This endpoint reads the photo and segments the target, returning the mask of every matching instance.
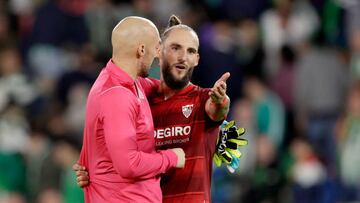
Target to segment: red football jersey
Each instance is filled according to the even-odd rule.
[[[210,202],[210,198],[212,167],[212,158],[214,153],[220,122],[214,122],[208,116],[205,110],[205,104],[208,98],[209,89],[205,89],[191,84],[175,95],[164,101],[163,95],[156,95],[148,98],[151,108],[154,122],[155,134],[154,132],[156,147],[158,149],[165,149],[179,147],[183,149],[186,155],[185,169],[172,169],[162,176],[161,180],[161,184],[163,195],[163,202]]]

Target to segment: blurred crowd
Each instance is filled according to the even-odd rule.
[[[241,150],[243,154],[239,169],[232,175],[223,168],[214,168],[212,198],[214,203],[240,202],[263,203],[311,203],[360,202],[360,1],[356,0],[129,0],[0,0],[0,203],[83,203],[82,190],[77,187],[75,175],[71,168],[78,158],[82,143],[82,134],[87,94],[98,73],[111,56],[110,34],[115,24],[125,16],[136,15],[149,18],[163,31],[171,14],[176,14],[188,25],[196,30],[200,39],[200,62],[194,73],[192,83],[209,88],[226,70],[232,74],[228,82],[228,93],[232,101],[229,119],[234,119],[238,125],[247,128],[245,136],[249,141],[249,145]],[[150,75],[159,78],[159,67],[155,62]]]

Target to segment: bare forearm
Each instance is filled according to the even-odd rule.
[[[220,121],[226,118],[227,115],[229,111],[230,101],[229,97],[227,96],[226,96],[221,103],[215,103],[210,97],[207,101],[206,104],[205,109],[209,117],[214,121]]]
[[[209,98],[206,103],[205,109],[209,117],[214,121],[220,121],[224,119],[229,111],[230,100],[229,98],[226,94],[226,80],[230,77],[230,73],[226,71],[226,73],[222,75],[220,79],[215,82],[214,86],[210,89],[209,94]]]

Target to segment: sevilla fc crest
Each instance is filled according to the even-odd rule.
[[[193,104],[188,105],[182,106],[182,111],[183,115],[187,118],[189,118],[190,114],[191,115],[193,108]]]

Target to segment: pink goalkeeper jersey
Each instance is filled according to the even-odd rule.
[[[107,65],[102,71],[91,89],[88,97],[87,106],[83,145],[80,157],[79,164],[84,165],[88,170],[90,178],[90,185],[84,189],[85,195],[85,202],[93,203],[130,202],[161,202],[162,198],[159,175],[177,164],[177,156],[170,150],[156,152],[155,147],[153,122],[149,105],[141,85],[121,69],[115,66],[110,59]]]

